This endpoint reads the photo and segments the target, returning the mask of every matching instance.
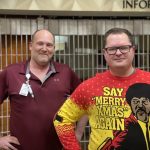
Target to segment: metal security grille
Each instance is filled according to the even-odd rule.
[[[134,62],[135,66],[145,70],[150,71],[150,62],[149,64],[150,57],[149,53],[150,49],[150,18],[136,19],[130,17],[125,19],[109,18],[103,19],[105,18],[94,19],[93,17],[86,19],[79,18],[75,19],[71,18],[67,19],[50,19],[39,17],[33,17],[28,16],[24,19],[16,17],[5,16],[5,18],[2,16],[0,19],[0,71],[6,66],[13,63],[24,61],[29,58],[30,54],[28,48],[28,44],[31,40],[31,36],[35,30],[43,28],[48,29],[55,34],[56,46],[56,53],[53,59],[59,62],[68,64],[79,76],[83,80],[95,75],[96,72],[103,72],[107,67],[102,53],[103,43],[103,36],[105,32],[109,29],[113,27],[121,27],[126,28],[131,31],[134,35],[137,48],[136,55]],[[0,110],[0,131],[3,136],[9,134],[9,101],[7,100],[1,105]],[[90,128],[87,124],[83,137],[82,136],[81,144],[84,150],[87,150],[88,139],[89,139]]]

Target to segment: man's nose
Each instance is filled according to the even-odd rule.
[[[121,55],[122,54],[119,48],[117,48],[116,51],[116,55]]]
[[[47,46],[48,45],[44,44],[43,43],[42,50],[47,50]]]
[[[138,106],[141,107],[143,107],[143,102],[139,102]]]

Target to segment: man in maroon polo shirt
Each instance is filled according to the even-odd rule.
[[[61,150],[62,146],[59,141],[53,125],[53,119],[54,115],[69,95],[70,95],[80,82],[80,81],[73,71],[66,65],[57,63],[52,60],[53,55],[55,50],[54,39],[54,35],[47,30],[44,29],[36,31],[33,35],[32,42],[30,43],[29,48],[31,52],[31,59],[24,63],[10,65],[3,70],[0,74],[0,103],[2,103],[8,96],[10,100],[10,109],[11,107],[10,116],[10,136],[0,137],[0,148],[4,149],[21,150]]]

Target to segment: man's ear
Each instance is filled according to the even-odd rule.
[[[135,45],[132,46],[132,47],[135,53],[136,49],[137,51],[137,46]]]
[[[102,52],[103,53],[105,53],[105,49],[103,47]]]
[[[102,52],[106,62],[107,59],[107,54],[105,53],[107,53],[105,49],[102,49]]]
[[[29,49],[31,52],[32,48],[32,42],[29,42]]]
[[[105,57],[106,52],[107,53],[105,49],[103,47],[102,52]]]

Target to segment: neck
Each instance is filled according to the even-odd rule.
[[[49,63],[45,65],[41,65],[37,63],[31,59],[30,62],[29,67],[30,65],[30,70],[35,69],[40,71],[41,70],[42,71],[48,69],[49,69]]]
[[[134,74],[135,70],[135,68],[131,67],[127,69],[123,68],[117,69],[119,68],[115,69],[110,69],[111,74],[114,76],[123,77],[127,77],[133,74]]]
[[[40,65],[35,62],[31,60],[30,61],[29,67],[31,72],[41,80],[44,78],[47,73],[49,69],[49,63],[46,65]]]

